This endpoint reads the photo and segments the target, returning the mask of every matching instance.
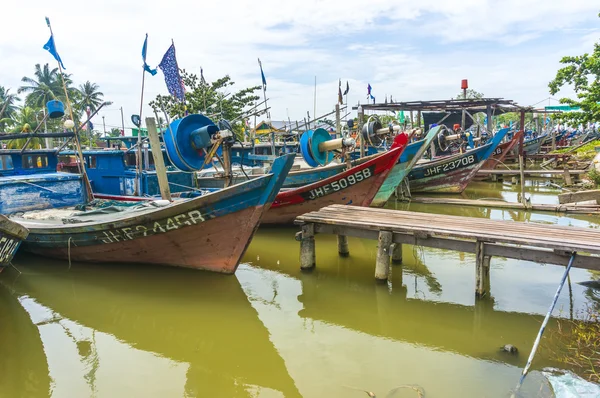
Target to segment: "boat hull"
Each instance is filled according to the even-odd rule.
[[[151,224],[140,224],[130,227],[103,231],[104,238],[100,240],[101,244],[78,246],[72,243],[58,247],[45,247],[27,242],[24,247],[27,251],[48,257],[75,261],[101,263],[136,263],[178,266],[224,273],[234,273],[255,231],[265,206],[254,206],[230,214],[194,224],[196,210],[175,215],[153,227]],[[123,231],[129,228],[152,231],[154,227],[159,233],[130,240]],[[174,220],[184,218],[193,225],[176,224]],[[33,238],[37,237],[34,229]],[[169,232],[167,228],[174,228]]]
[[[50,257],[78,261],[93,262],[157,264],[193,268],[225,273],[234,273],[260,222],[261,218],[273,201],[292,165],[293,157],[289,154],[273,164],[273,173],[223,190],[193,199],[176,201],[167,206],[120,218],[107,220],[101,216],[83,223],[50,225],[30,220],[19,220],[30,229],[30,234],[23,246],[26,251]]]
[[[4,267],[9,265],[20,246],[22,241],[27,238],[29,231],[25,228],[10,220],[4,216],[0,215],[0,270]]]
[[[341,173],[313,184],[279,193],[270,209],[266,212],[261,224],[291,224],[300,215],[333,204],[342,204],[362,206],[369,206],[396,163],[405,147],[401,147],[382,154]]]
[[[442,193],[462,193],[480,168],[493,152],[508,132],[508,129],[503,129],[498,131],[490,142],[485,145],[460,153],[416,165],[410,173],[408,177],[410,184],[410,193],[419,192]]]

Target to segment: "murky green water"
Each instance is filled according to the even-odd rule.
[[[22,255],[15,260],[16,268],[0,273],[0,397],[352,397],[367,396],[354,388],[375,391],[381,398],[392,388],[406,384],[419,384],[429,397],[508,397],[515,384],[564,269],[495,257],[491,264],[491,300],[474,303],[474,255],[404,245],[404,267],[395,267],[389,285],[373,283],[376,242],[350,239],[350,258],[338,258],[334,236],[317,236],[317,268],[309,274],[298,270],[298,244],[293,238],[296,228],[259,230],[245,257],[245,262],[234,277],[180,269],[134,266],[103,266],[67,263]],[[598,228],[600,220],[586,215],[562,217],[549,213],[534,213],[478,208],[389,203],[388,208]],[[588,305],[600,305],[599,294],[577,283],[592,279],[588,271],[573,269],[570,286],[564,289],[555,313],[562,317],[575,316]],[[557,365],[541,350],[525,383],[524,397],[552,396],[539,368]],[[465,194],[469,197],[514,200],[517,188],[507,184],[474,183]],[[535,183],[528,187],[535,203],[554,203],[556,191]],[[518,346],[521,354],[515,357],[500,353],[499,347],[508,343]],[[393,397],[416,397],[415,391],[401,388]]]

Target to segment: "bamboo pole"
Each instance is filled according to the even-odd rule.
[[[76,128],[74,138],[77,153],[79,158],[79,162],[78,167],[83,179],[87,191],[87,195],[88,201],[93,201],[93,194],[91,185],[88,177],[86,171],[84,159],[78,135],[79,129]],[[65,95],[65,98],[69,112],[71,120],[74,122],[73,110],[68,96],[68,92],[65,81],[61,63],[57,60],[58,67]],[[50,22],[48,18],[46,18],[49,29],[53,38],[53,31]],[[56,46],[56,42],[54,39],[54,45],[56,53],[58,53]]]
[[[172,201],[169,187],[168,178],[161,147],[155,120],[152,116],[148,118],[146,118],[146,124],[148,131],[148,137],[150,141],[150,146],[152,150],[152,155],[154,160],[155,168],[159,185],[159,189],[163,200]]]
[[[142,65],[142,76],[141,93],[140,106],[139,119],[140,121],[138,127],[138,135],[136,155],[136,174],[134,188],[134,196],[140,196],[140,185],[139,187],[141,173],[142,155],[142,133],[141,128],[142,124],[141,122],[142,118],[143,104],[144,93],[145,81],[145,70]]]

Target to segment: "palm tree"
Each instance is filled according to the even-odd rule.
[[[9,94],[10,89],[6,89],[2,86],[0,86],[0,132],[5,130],[6,126],[12,125],[12,117],[18,108],[18,107],[15,103],[21,100],[14,94]]]
[[[34,79],[26,76],[21,79],[22,82],[28,84],[18,88],[18,93],[27,93],[25,101],[26,105],[30,107],[41,108],[45,107],[46,103],[51,100],[64,97],[62,86],[58,72],[58,68],[50,69],[49,65],[45,64],[43,68],[38,64],[35,65]]]
[[[23,133],[32,132],[35,130],[39,123],[36,110],[30,107],[26,106],[19,110],[13,117],[14,126],[12,130],[13,133]],[[27,140],[23,139],[9,141],[7,147],[10,149],[14,149],[21,148]],[[30,147],[40,148],[42,142],[40,138],[33,138]]]
[[[80,98],[78,107],[81,111],[85,111],[87,106],[90,108],[91,112],[95,112],[99,106],[103,102],[103,98],[104,94],[99,91],[99,86],[95,83],[91,83],[90,81],[86,81],[84,84],[79,86]]]
[[[13,113],[17,110],[18,106],[16,104],[17,101],[20,101],[16,94],[9,94],[10,90],[0,85],[0,118],[7,117],[11,117]]]

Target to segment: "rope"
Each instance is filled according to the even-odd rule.
[[[71,243],[72,237],[69,237],[68,242],[68,255],[69,271],[71,268],[71,252],[70,254],[71,247]]]

